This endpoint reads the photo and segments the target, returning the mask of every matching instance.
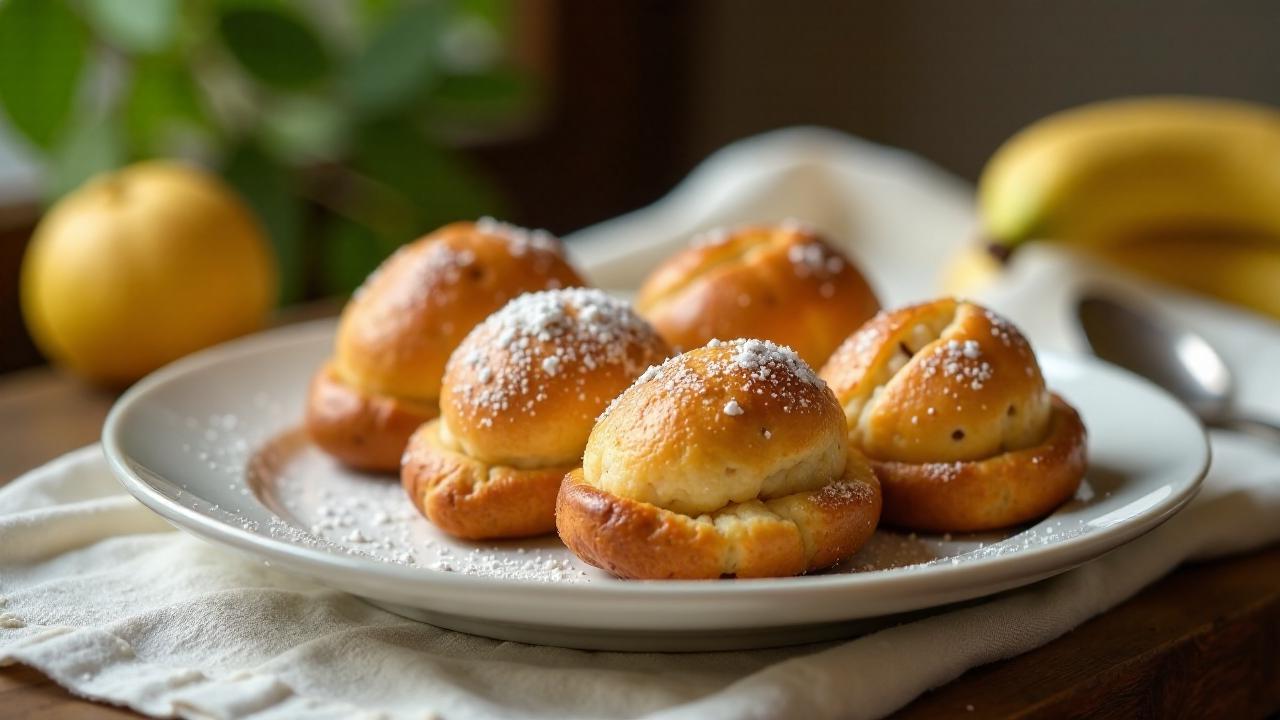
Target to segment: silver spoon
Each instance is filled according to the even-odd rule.
[[[1234,384],[1230,371],[1216,350],[1202,337],[1163,318],[1103,295],[1087,294],[1078,301],[1077,314],[1093,352],[1101,358],[1145,377],[1159,385],[1184,402],[1207,426],[1233,430],[1280,442],[1280,424],[1242,414],[1233,406]]]

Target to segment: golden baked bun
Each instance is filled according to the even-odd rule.
[[[841,409],[831,391],[793,351],[759,339],[712,343],[669,360],[648,371],[616,399],[591,432],[581,468],[566,476],[557,504],[556,525],[565,544],[584,561],[626,578],[695,578],[789,576],[833,565],[851,555],[873,532],[879,515],[880,493],[873,473],[860,454],[849,452]]]
[[[405,452],[401,479],[413,503],[437,526],[455,536],[478,539],[534,535],[553,531],[556,493],[566,472],[578,466],[595,420],[613,399],[650,365],[664,361],[670,350],[654,329],[624,302],[595,289],[569,289],[526,294],[515,299],[475,328],[450,357],[444,375],[440,418],[423,426],[411,439]]]
[[[450,353],[476,324],[514,297],[526,292],[584,284],[563,256],[559,242],[545,231],[530,231],[486,218],[476,222],[452,223],[401,248],[369,276],[344,309],[337,333],[334,357],[314,378],[308,403],[307,427],[314,442],[339,460],[355,468],[379,471],[397,471],[407,438],[420,424],[437,416],[442,376]]]
[[[870,459],[884,488],[884,522],[907,528],[931,531],[977,531],[1017,525],[1048,513],[1075,493],[1085,471],[1085,430],[1075,409],[1048,391],[1032,348],[1018,329],[1000,316],[973,303],[947,298],[879,314],[841,344],[820,372],[839,400],[847,420],[850,442]]]
[[[730,231],[714,231],[695,238],[690,247],[667,260],[652,273],[640,289],[636,307],[672,345],[685,349],[703,346],[713,338],[758,337],[792,347],[807,362],[816,367],[826,359],[839,343],[879,309],[877,298],[855,265],[812,230],[792,221],[770,226],[749,226]]]

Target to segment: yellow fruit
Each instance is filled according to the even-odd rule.
[[[1280,244],[1280,114],[1271,107],[1230,100],[1184,98],[1142,98],[1093,104],[1050,116],[1019,132],[997,151],[984,171],[979,184],[979,208],[986,239],[1009,246],[1037,238],[1097,245],[1174,233],[1202,232],[1206,238],[1243,234],[1257,235]]]
[[[1091,249],[1087,252],[1143,276],[1244,306],[1280,320],[1280,247],[1274,243],[1229,239],[1210,241],[1192,238],[1168,238],[1113,244]]]
[[[945,265],[939,281],[943,292],[948,295],[963,296],[974,293],[998,278],[1002,269],[1002,264],[986,247],[978,244],[967,244]]]
[[[171,162],[146,162],[95,178],[57,203],[39,223],[23,262],[20,291],[24,316],[39,347],[52,360],[93,381],[112,384],[127,383],[180,356],[261,327],[275,302],[276,269],[265,233],[241,199],[218,179],[198,169]]]
[[[1280,247],[1273,243],[1235,238],[1206,239],[1193,237],[1168,237],[1114,243],[1094,246],[1082,245],[1071,246],[1069,250],[1146,278],[1239,305],[1280,320]],[[975,244],[964,248],[945,266],[941,278],[942,291],[948,294],[963,295],[977,292],[1000,277],[1004,267],[986,248]]]

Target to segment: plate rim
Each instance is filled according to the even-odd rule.
[[[131,495],[175,526],[204,538],[282,563],[321,578],[334,571],[361,574],[378,581],[443,591],[486,592],[518,591],[541,600],[595,598],[658,599],[696,594],[711,599],[778,593],[834,594],[868,592],[891,585],[896,593],[926,590],[932,593],[958,591],[969,585],[994,585],[1025,577],[1031,578],[1059,574],[1101,556],[1153,530],[1186,506],[1198,494],[1212,459],[1207,430],[1185,405],[1149,380],[1088,355],[1044,351],[1038,357],[1114,375],[1157,394],[1198,431],[1199,468],[1184,486],[1146,511],[1107,528],[1013,553],[918,569],[903,568],[842,574],[722,580],[641,580],[585,584],[554,583],[459,574],[381,562],[298,545],[232,525],[169,499],[131,466],[122,431],[129,415],[152,393],[212,366],[291,345],[317,342],[324,335],[330,340],[337,318],[324,318],[267,330],[214,346],[173,362],[138,381],[114,402],[102,429],[102,447],[113,474]]]

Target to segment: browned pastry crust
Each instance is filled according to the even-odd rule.
[[[554,514],[558,488],[569,467],[548,467],[525,469],[484,463],[451,447],[441,436],[441,419],[424,424],[412,437],[405,451],[401,475],[402,484],[413,504],[436,526],[454,536],[467,539],[512,538],[544,534],[555,530]]]
[[[878,314],[841,345],[820,371],[845,410],[851,446],[868,456],[884,488],[884,522],[909,529],[945,532],[989,530],[1020,524],[1048,513],[1073,495],[1085,473],[1086,433],[1078,414],[1062,398],[1049,394],[1030,344],[1009,321],[973,303],[946,298]]]
[[[592,430],[580,469],[566,476],[557,505],[557,528],[565,544],[585,561],[626,578],[695,578],[787,576],[830,566],[851,555],[872,534],[880,512],[880,487],[864,457],[849,451],[839,405],[827,386],[791,351],[760,340],[734,340],[692,350],[650,370],[620,396]]]
[[[408,443],[401,472],[402,482],[413,503],[437,526],[450,534],[471,539],[520,537],[554,531],[555,498],[564,475],[579,464],[592,426],[611,400],[648,367],[665,359],[670,351],[654,329],[625,303],[598,290],[576,288],[527,294],[513,300],[474,329],[451,356],[445,371],[440,420],[424,426]]]
[[[409,437],[420,425],[438,416],[438,405],[359,391],[343,382],[334,372],[330,363],[326,363],[313,377],[309,390],[306,417],[306,428],[313,442],[344,464],[359,470],[382,471],[397,467]]]
[[[1086,431],[1078,413],[1059,397],[1054,396],[1048,435],[1042,443],[1022,450],[1004,452],[984,460],[941,463],[911,463],[871,460],[871,464],[880,480],[884,496],[883,520],[886,524],[925,531],[942,532],[984,531],[1024,523],[1048,514],[1075,494],[1086,469]]]
[[[337,333],[333,358],[316,374],[308,404],[307,426],[315,443],[344,463],[363,470],[396,471],[406,440],[417,424],[437,416],[442,374],[450,353],[476,324],[514,297],[529,291],[582,285],[582,280],[563,257],[558,241],[544,232],[526,230],[487,219],[450,224],[401,248],[372,274],[344,309]]]
[[[880,308],[876,296],[855,264],[813,231],[793,222],[768,226],[752,226],[700,236],[690,247],[667,260],[648,277],[637,296],[636,307],[674,347],[690,349],[702,346],[713,338],[726,339],[748,337],[767,339],[793,348],[805,361],[817,367],[845,338]]]
[[[663,579],[708,579],[724,577],[785,577],[826,568],[852,555],[873,533],[880,515],[881,496],[876,478],[862,459],[855,457],[847,464],[844,476],[823,487],[770,500],[735,503],[712,514],[694,517],[603,491],[584,482],[580,468],[565,476],[556,507],[557,526],[562,540],[580,559],[624,578]]]

